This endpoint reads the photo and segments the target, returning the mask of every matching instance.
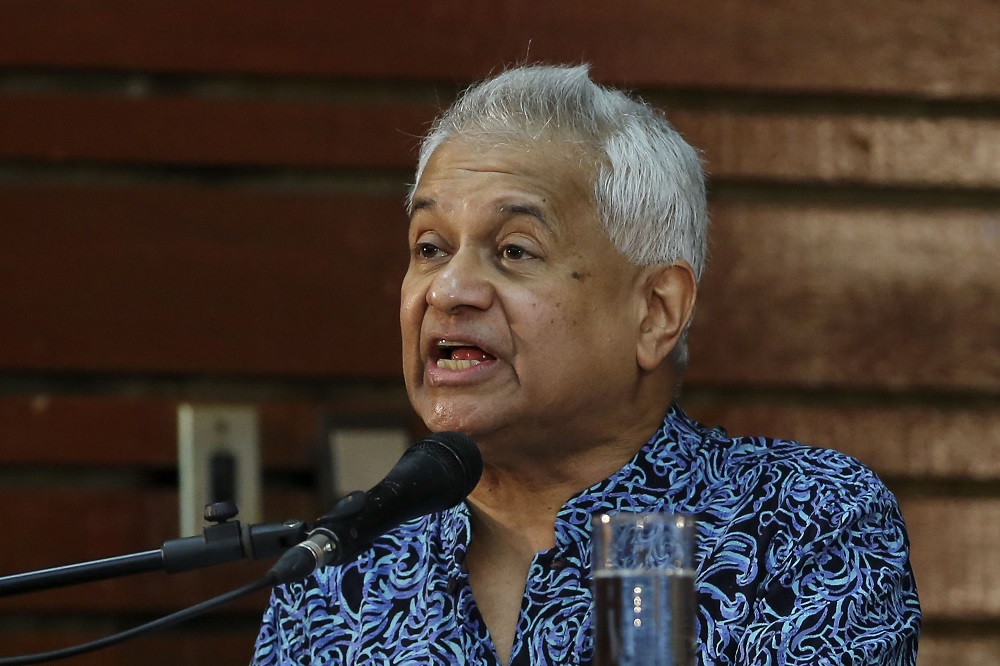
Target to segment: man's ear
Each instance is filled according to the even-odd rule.
[[[676,346],[693,313],[697,290],[697,283],[693,270],[687,262],[682,260],[672,265],[658,265],[646,269],[642,287],[645,300],[645,308],[638,335],[637,358],[639,366],[647,372],[657,368]]]

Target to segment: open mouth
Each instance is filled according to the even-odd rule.
[[[461,370],[473,367],[485,361],[495,360],[495,357],[476,346],[466,342],[450,340],[439,340],[436,345],[437,353],[436,365],[440,368],[450,370]]]

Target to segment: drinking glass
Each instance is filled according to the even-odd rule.
[[[594,666],[694,666],[694,629],[696,608],[693,563],[695,520],[689,515],[658,513],[616,513],[595,516],[593,520],[593,577],[595,648]]]

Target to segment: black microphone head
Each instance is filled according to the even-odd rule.
[[[462,433],[453,431],[445,431],[432,434],[412,445],[407,452],[420,452],[431,456],[444,467],[448,476],[461,482],[461,495],[453,500],[458,503],[473,490],[478,483],[482,473],[482,458],[477,446],[470,437]]]
[[[308,538],[285,555],[269,574],[277,581],[286,582],[300,579],[319,566],[344,562],[372,544],[374,540],[405,521],[452,508],[464,500],[477,484],[482,473],[482,459],[477,447],[467,435],[457,432],[441,432],[430,435],[410,446],[385,478],[368,491],[350,494],[317,521]]]

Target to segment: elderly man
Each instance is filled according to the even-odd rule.
[[[435,124],[422,147],[410,205],[410,264],[400,292],[404,375],[412,405],[432,431],[458,430],[473,436],[483,454],[484,476],[464,505],[404,524],[385,535],[353,563],[322,569],[305,582],[276,588],[257,642],[256,664],[581,664],[593,658],[590,519],[599,512],[656,511],[697,514],[698,659],[704,664],[914,664],[920,614],[903,523],[894,498],[872,473],[852,458],[790,442],[730,437],[692,421],[673,400],[687,360],[685,339],[705,258],[707,215],[702,171],[696,152],[648,105],[592,83],[585,67],[526,67],[510,70],[467,91]]]

